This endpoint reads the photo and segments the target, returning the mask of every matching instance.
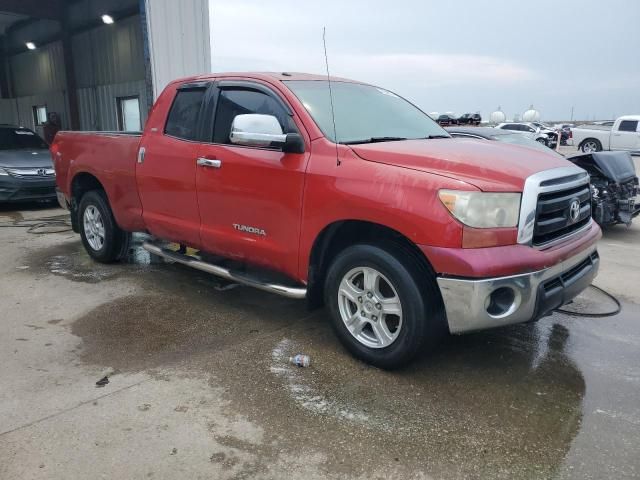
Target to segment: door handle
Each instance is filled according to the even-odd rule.
[[[221,168],[221,160],[215,159],[210,159],[199,157],[196,162],[198,166],[204,167]]]
[[[140,147],[138,154],[137,162],[140,164],[144,162],[145,156],[145,147]]]

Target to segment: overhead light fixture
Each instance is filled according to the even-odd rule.
[[[32,42],[26,42],[26,47],[30,50],[34,50],[36,49],[36,45]]]
[[[108,24],[113,24],[114,22],[114,21],[113,17],[107,14],[105,14],[101,16],[103,23]]]

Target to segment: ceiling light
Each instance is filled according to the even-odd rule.
[[[26,47],[30,50],[34,50],[36,49],[36,45],[32,42],[26,42]]]
[[[105,14],[101,16],[103,23],[108,24],[113,24],[114,22],[114,21],[113,17],[107,14]]]

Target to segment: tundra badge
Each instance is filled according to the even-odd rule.
[[[250,226],[234,223],[233,225],[234,229],[238,230],[239,231],[251,233],[257,235],[266,236],[266,233],[264,229],[262,229]]]

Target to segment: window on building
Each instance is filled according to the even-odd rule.
[[[35,127],[44,125],[47,121],[47,110],[46,106],[33,106],[33,115],[34,123]]]
[[[215,118],[215,122],[213,139],[214,143],[230,144],[230,138],[231,125],[235,116],[242,114],[265,114],[275,116],[278,120],[284,133],[293,133],[297,132],[294,122],[280,104],[272,97],[264,93],[252,90],[242,89],[227,89],[221,91],[218,102]]]
[[[121,97],[117,98],[118,116],[118,129],[122,131],[142,131],[139,96],[130,96],[128,97]]]
[[[178,90],[167,119],[167,123],[164,128],[164,133],[173,137],[183,138],[186,140],[195,140],[198,136],[198,116],[204,95],[205,88],[195,88],[187,90]]]

